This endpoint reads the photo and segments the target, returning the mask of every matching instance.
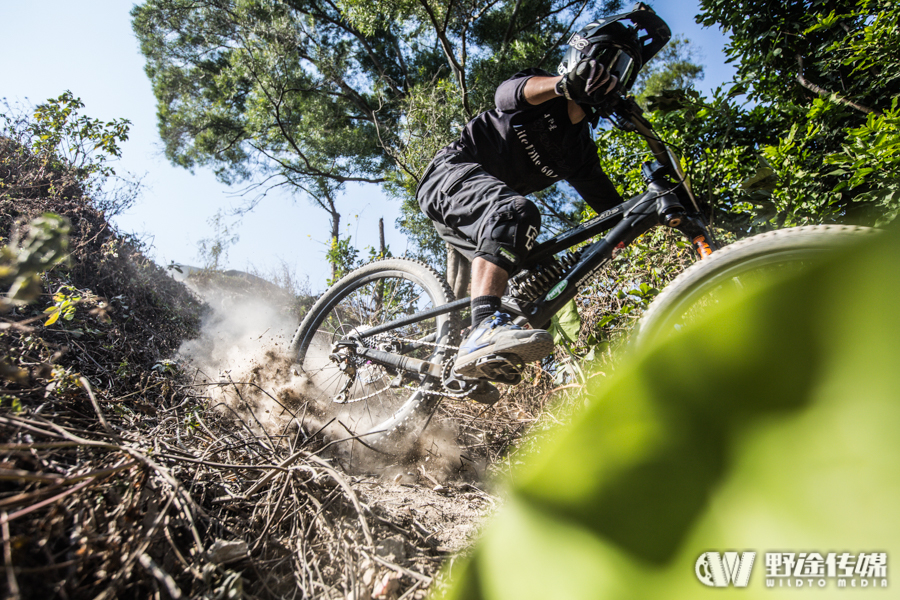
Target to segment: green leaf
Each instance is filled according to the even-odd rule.
[[[612,314],[608,314],[598,321],[597,326],[599,328],[603,327],[616,319],[618,315]]]
[[[565,304],[551,319],[551,332],[557,344],[564,340],[570,343],[574,343],[577,341],[581,326],[581,319],[574,300]]]
[[[728,97],[731,98],[746,94],[748,90],[746,83],[740,82],[731,87],[728,92]]]
[[[761,166],[752,176],[742,181],[741,188],[747,191],[760,190],[774,190],[777,183],[777,178],[774,170],[767,166]]]
[[[647,97],[648,107],[651,111],[659,111],[665,114],[671,112],[690,107],[689,100],[684,90],[665,90],[656,95]]]
[[[46,321],[45,320],[44,326],[49,326],[55,323],[59,318],[62,312],[56,307],[51,307],[50,309],[43,311],[46,313],[50,311],[54,311]]]
[[[900,548],[900,480],[897,476],[900,372],[896,367],[896,341],[900,333],[900,280],[895,263],[900,251],[900,230],[896,226],[832,256],[827,263],[723,304],[676,335],[630,354],[611,377],[593,384],[569,423],[548,435],[510,476],[507,498],[467,556],[453,566],[446,598],[474,600],[592,600],[596,598],[685,599],[722,597],[755,600],[793,597],[786,584],[782,592],[766,588],[764,553],[778,549],[826,552],[848,544],[858,552]],[[694,576],[698,559],[704,552],[734,549],[759,552],[747,589],[707,589]],[[836,578],[829,577],[830,596],[840,596]]]

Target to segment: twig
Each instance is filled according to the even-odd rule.
[[[831,92],[807,80],[804,75],[804,61],[802,56],[798,52],[795,56],[799,69],[796,79],[801,86],[821,96],[829,96],[836,102],[852,108],[866,114],[882,115],[880,112],[869,107],[858,103],[844,97],[836,92]]]
[[[277,404],[286,412],[291,415],[292,418],[296,419],[296,415],[275,397],[263,388],[257,384],[252,382],[243,382],[245,381],[237,382],[231,381],[232,385],[244,385],[253,387],[265,395],[270,399]],[[219,384],[209,384],[212,385],[221,385]]]
[[[377,431],[360,434],[356,434],[345,425],[342,421],[338,420],[338,423],[350,434],[350,437],[340,439],[329,442],[314,452],[313,454],[320,454],[332,446],[350,441],[356,440],[357,441],[367,448],[377,453],[385,455],[389,454],[370,445],[363,441],[362,438],[366,436],[376,435],[384,432],[382,431]]]
[[[171,455],[161,453],[156,455],[169,460],[182,461],[207,466],[212,468],[216,468],[236,470],[267,470],[286,471],[280,465],[257,465],[249,464],[245,465],[235,464],[220,463],[208,461],[192,457]]]
[[[277,475],[277,471],[273,471],[268,473],[259,480],[248,490],[244,493],[244,497],[248,498],[252,496],[257,492]],[[304,451],[298,451],[277,465],[277,467],[272,467],[270,468],[281,470],[286,470],[286,467],[294,462],[303,455],[308,453]]]
[[[264,540],[280,507],[287,489],[287,485],[281,487],[275,506],[270,512],[270,516],[267,520],[265,525],[262,530],[258,535],[257,541],[251,549],[251,552],[255,551]]]
[[[13,566],[11,546],[11,537],[8,523],[9,521],[6,511],[0,514],[0,528],[2,528],[2,535],[4,554],[4,560],[9,591],[9,600],[19,600],[20,596],[20,592],[15,575],[15,570]]]
[[[138,562],[152,574],[159,582],[163,584],[171,597],[177,600],[182,597],[182,593],[171,576],[164,571],[146,554],[142,553],[138,558]]]
[[[4,519],[11,521],[35,511],[59,500],[96,482],[98,479],[92,479],[83,482],[69,489],[62,493],[37,503],[28,507],[15,512],[10,515],[3,514]]]
[[[0,480],[13,480],[36,481],[48,482],[56,484],[64,484],[77,482],[87,478],[104,477],[129,468],[138,464],[134,461],[127,464],[110,468],[92,471],[81,475],[65,477],[45,475],[34,473],[28,471],[11,469],[0,469]]]
[[[246,405],[248,411],[256,422],[270,443],[270,450],[274,450],[276,445],[269,435],[267,429],[262,424],[257,417],[254,410],[249,405],[244,398],[237,384],[232,379],[229,372],[227,375],[229,381],[234,388],[241,402]]]
[[[14,568],[18,574],[31,574],[44,573],[64,568],[67,568],[72,566],[78,564],[78,560],[71,560],[40,567],[33,567],[29,568],[19,567]]]
[[[403,600],[411,596],[418,588],[422,586],[425,582],[421,580],[416,580],[413,584],[404,594],[400,596],[397,600]]]
[[[433,578],[427,576],[412,570],[406,568],[386,560],[379,556],[374,554],[370,555],[367,554],[368,557],[384,566],[394,570],[429,585],[433,582]]]
[[[60,449],[87,445],[80,442],[72,441],[64,441],[62,442],[39,442],[20,444],[0,444],[0,452],[13,452],[22,451],[29,452],[33,450],[50,449]],[[110,449],[118,448],[113,444],[104,444],[100,443],[99,447],[107,447]],[[98,447],[97,444],[91,443],[87,446]]]
[[[369,546],[374,548],[374,542],[362,508],[356,494],[352,488],[343,477],[324,460],[314,455],[310,454],[307,459],[318,464],[344,489],[346,495],[351,501],[356,509],[363,533]]]

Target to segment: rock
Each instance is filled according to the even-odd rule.
[[[249,549],[247,543],[242,540],[227,541],[225,540],[216,540],[207,552],[210,561],[218,565],[222,565],[249,557]]]
[[[406,556],[406,544],[404,539],[401,535],[396,535],[385,539],[378,543],[375,548],[375,553],[383,558],[397,562],[405,560]]]

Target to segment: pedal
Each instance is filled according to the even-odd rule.
[[[475,364],[485,380],[511,385],[515,385],[521,382],[522,376],[523,362],[517,356],[510,354],[491,354],[480,358]]]
[[[491,406],[497,403],[500,398],[500,391],[488,381],[484,380],[478,380],[477,384],[468,393],[466,397],[471,400],[486,405]]]
[[[457,394],[463,394],[465,398],[487,405],[494,405],[500,398],[500,393],[498,389],[486,380],[469,378],[460,376],[451,369],[443,381],[443,387],[448,391]]]

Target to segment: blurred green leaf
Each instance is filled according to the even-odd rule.
[[[24,304],[35,300],[41,292],[40,274],[65,261],[68,256],[68,235],[70,225],[67,219],[52,213],[47,213],[33,220],[28,224],[26,239],[20,244],[15,240],[0,252],[0,289],[8,289],[7,296],[9,300],[2,304]]]
[[[887,552],[889,557],[900,554],[900,436],[900,371],[896,367],[896,341],[900,336],[900,312],[895,309],[900,292],[900,231],[895,227],[824,264],[741,297],[724,300],[677,336],[638,351],[613,377],[593,386],[588,407],[534,451],[510,481],[508,499],[462,566],[453,568],[454,584],[445,597],[495,600],[596,599],[797,598],[795,588],[766,588],[763,555],[759,555],[747,589],[707,589],[694,574],[695,561],[705,551]],[[851,597],[832,577],[816,597]]]

